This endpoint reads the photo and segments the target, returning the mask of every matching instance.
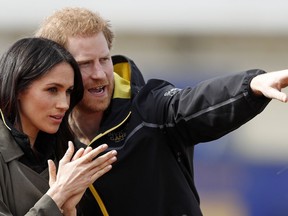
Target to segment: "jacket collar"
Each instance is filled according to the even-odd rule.
[[[116,73],[114,71],[114,86],[113,99],[115,98],[130,99],[131,95],[130,81],[126,79],[125,79]]]
[[[140,71],[132,60],[125,56],[121,55],[113,55],[112,58],[114,69],[114,90],[113,94],[112,99],[108,108],[105,112],[101,124],[99,135],[95,137],[91,143],[101,137],[119,127],[125,123],[129,118],[131,114],[131,105],[134,98],[145,84],[145,81]]]
[[[122,55],[113,55],[112,58],[115,73],[117,73],[120,77],[129,82],[130,94],[130,98],[133,99],[135,95],[137,95],[140,89],[145,85],[145,81],[141,72],[138,68],[134,62],[134,61],[127,57]]]
[[[6,163],[11,161],[20,157],[24,154],[23,152],[13,137],[10,132],[11,130],[11,129],[6,122],[2,112],[0,108],[1,117],[0,124],[0,135],[1,133],[0,140],[0,151]]]
[[[6,163],[7,162],[19,158],[25,154],[28,154],[28,158],[31,150],[29,139],[27,135],[21,132],[14,128],[12,124],[7,119],[6,120],[0,108],[1,119],[0,120],[0,151]],[[54,151],[55,151],[56,139],[54,135],[48,134],[40,131],[37,136],[37,138],[35,141],[35,145],[38,151],[46,161],[50,158],[53,158],[55,154]],[[50,144],[48,145],[44,145],[44,141]]]

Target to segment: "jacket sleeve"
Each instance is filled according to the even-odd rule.
[[[15,216],[18,209],[16,209],[15,204],[15,202],[18,202],[17,204],[20,205],[19,200],[15,201],[15,198],[13,196],[13,189],[11,183],[10,172],[3,158],[1,152],[0,154],[0,215],[3,216]],[[34,206],[31,205],[32,208],[27,212],[21,213],[21,215],[32,216],[52,216],[50,215],[57,216],[61,216],[62,214],[60,210],[56,204],[50,196],[46,194],[44,194],[34,205]],[[16,193],[24,193],[25,196],[25,190],[22,191],[16,191]],[[29,200],[29,197],[24,198]],[[30,189],[25,188],[28,190]],[[25,185],[22,186],[25,187]]]
[[[151,113],[156,113],[157,124],[164,128],[169,132],[175,133],[176,130],[181,139],[188,139],[186,143],[193,144],[214,140],[234,130],[253,118],[263,110],[271,100],[265,97],[254,96],[250,88],[250,82],[253,77],[266,72],[260,70],[251,70],[240,73],[227,75],[204,81],[193,87],[188,87],[184,89],[179,89],[164,81],[156,80],[149,80],[140,100],[143,101],[142,110],[144,106],[146,110],[142,112]],[[145,116],[147,121],[154,121],[149,116]],[[144,104],[153,104],[150,108]]]
[[[26,216],[52,216],[50,215],[57,216],[62,216],[62,214],[58,207],[55,203],[49,196],[45,194],[25,215]],[[0,202],[0,215],[7,216],[13,216],[13,215],[10,211],[6,205],[3,201],[3,199],[1,199]]]
[[[1,199],[0,204],[0,215],[7,216],[14,216],[12,214],[7,207],[3,202]]]
[[[62,216],[62,214],[58,207],[51,197],[49,195],[45,194],[44,194],[40,200],[33,206],[25,216],[51,216],[49,215],[58,216]]]

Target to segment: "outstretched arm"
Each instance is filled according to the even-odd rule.
[[[264,96],[271,99],[276,99],[282,102],[288,102],[288,98],[286,94],[283,92],[281,92],[282,89],[288,86],[288,70],[282,70],[280,71],[276,71],[263,74],[257,76],[252,79],[250,85],[251,89],[255,94],[260,96]]]

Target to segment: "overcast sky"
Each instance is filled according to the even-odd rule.
[[[273,34],[288,33],[288,0],[221,0],[179,0],[175,1],[171,0],[147,0],[143,1],[135,0],[0,0],[1,5],[0,10],[0,29],[16,28],[34,25],[38,25],[43,19],[57,9],[67,6],[79,6],[86,7],[99,12],[106,18],[111,20],[114,28],[128,30],[130,29],[135,30],[170,31],[180,30],[192,32],[221,32],[225,31],[237,33],[243,33],[247,32],[258,33],[271,33]]]

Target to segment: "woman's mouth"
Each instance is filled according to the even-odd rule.
[[[61,123],[63,119],[64,116],[62,115],[53,115],[49,116],[51,117],[53,121],[57,123]]]

